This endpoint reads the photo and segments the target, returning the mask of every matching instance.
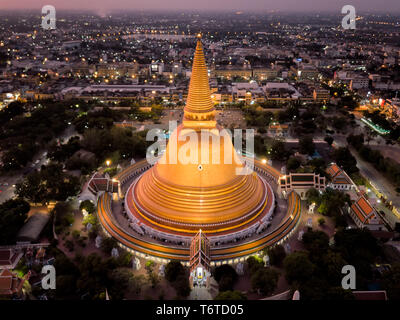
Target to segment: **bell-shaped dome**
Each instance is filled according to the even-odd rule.
[[[263,210],[267,201],[266,183],[254,173],[247,172],[248,169],[241,158],[234,149],[230,136],[223,130],[215,125],[215,111],[211,102],[207,71],[200,38],[197,45],[183,124],[172,133],[165,152],[158,162],[138,179],[128,198],[134,202],[134,206],[138,213],[149,222],[161,228],[165,228],[182,232],[196,232],[201,229],[209,233],[232,229],[247,223],[258,216]]]

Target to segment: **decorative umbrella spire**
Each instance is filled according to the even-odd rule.
[[[212,102],[209,84],[208,73],[201,41],[201,34],[197,34],[197,44],[192,68],[192,72],[187,100],[184,110],[185,114],[184,125],[186,127],[215,127],[215,109]],[[199,124],[199,121],[204,123]]]

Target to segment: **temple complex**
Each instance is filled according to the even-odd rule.
[[[139,256],[148,257],[155,257],[162,260],[177,259],[189,264],[190,256],[190,245],[195,237],[201,235],[206,238],[210,246],[209,256],[211,265],[229,261],[237,261],[268,246],[284,241],[297,226],[301,212],[299,195],[288,192],[285,203],[288,212],[270,227],[277,201],[274,193],[279,183],[280,173],[266,163],[243,156],[236,151],[233,145],[231,135],[216,122],[216,111],[212,102],[207,69],[200,35],[198,36],[187,100],[184,110],[183,121],[171,134],[165,151],[153,166],[145,160],[133,164],[121,172],[113,179],[118,185],[118,193],[122,194],[123,200],[111,196],[114,192],[104,191],[98,199],[98,216],[105,232],[119,241],[121,245]]]

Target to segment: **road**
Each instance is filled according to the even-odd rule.
[[[400,209],[400,198],[394,187],[390,181],[381,173],[374,168],[373,165],[366,161],[361,158],[356,150],[352,147],[348,146],[350,151],[355,158],[357,162],[357,167],[359,168],[360,172],[370,183],[374,188],[380,191],[396,208]],[[339,147],[343,147],[347,146],[346,135],[334,135],[334,146]],[[393,221],[399,222],[399,217],[397,217],[391,212],[385,216],[390,222],[393,227]]]

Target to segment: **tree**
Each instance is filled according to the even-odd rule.
[[[14,199],[6,201],[0,205],[0,245],[7,245],[14,244],[16,240],[17,233],[24,224],[27,218],[27,215],[30,209],[30,205],[25,201],[21,199]]]
[[[356,165],[357,165],[357,161],[356,160],[352,155],[348,148],[342,147],[338,148],[333,151],[332,156],[335,161],[339,166],[343,168],[343,169],[347,174],[351,174],[355,173],[359,171]]]
[[[62,171],[62,166],[58,164],[50,164],[47,166],[43,166],[40,172],[35,171],[31,173],[22,181],[16,184],[16,194],[20,197],[36,203],[47,203],[52,200],[65,201],[68,197],[76,195],[80,189],[79,178],[67,174]]]
[[[170,282],[175,282],[178,277],[179,276],[186,273],[184,268],[180,261],[173,260],[168,263],[165,268],[165,278]]]
[[[22,114],[24,112],[25,104],[19,101],[13,101],[0,111],[0,123],[4,123],[9,121],[13,118],[17,116]]]
[[[320,231],[314,231],[310,229],[303,234],[302,241],[305,247],[309,252],[309,257],[312,262],[318,264],[320,260],[329,249],[329,239],[328,235],[324,232]]]
[[[145,265],[145,268],[147,275],[152,287],[155,288],[159,282],[159,279],[157,275],[154,271],[154,267],[155,263],[151,260],[148,260]]]
[[[182,297],[187,297],[190,293],[190,286],[186,270],[182,264],[178,261],[170,261],[165,268],[165,277],[171,284],[175,289],[178,295]]]
[[[299,152],[303,154],[313,155],[315,151],[315,145],[311,136],[304,136],[299,139]]]
[[[286,252],[283,246],[281,245],[277,245],[272,248],[271,248],[267,251],[270,261],[271,265],[277,266],[278,267],[282,266],[283,260],[284,260],[286,256]]]
[[[301,162],[298,158],[294,157],[290,157],[287,162],[286,165],[287,170],[290,172],[294,171],[300,167],[301,163]]]
[[[357,276],[371,277],[371,265],[378,256],[382,255],[382,250],[378,243],[377,239],[373,236],[369,230],[365,229],[347,229],[343,230],[340,230],[334,235],[335,243],[334,249],[340,252],[344,260],[355,267],[357,271]]]
[[[388,271],[383,274],[384,285],[388,293],[388,296],[390,300],[400,300],[400,263],[398,262],[394,264],[393,263],[391,270]]]
[[[275,140],[272,145],[271,150],[271,159],[275,160],[279,160],[283,161],[287,156],[287,152],[285,148],[285,144],[281,141],[277,140]]]
[[[110,237],[105,237],[101,242],[101,249],[104,253],[109,254],[111,253],[112,249],[117,247],[118,246],[117,242],[114,238]]]
[[[306,252],[298,251],[300,252],[295,252],[287,256],[284,260],[283,265],[284,263],[285,275],[287,280],[290,284],[296,281],[300,283],[307,281],[313,274],[315,269],[315,265],[311,262]]]
[[[65,202],[58,202],[53,209],[51,213],[54,218],[55,224],[56,233],[60,233],[73,224],[74,220],[74,217],[71,206],[67,203]]]
[[[343,258],[341,254],[332,250],[328,250],[323,256],[321,260],[321,267],[325,271],[324,274],[326,275],[326,279],[328,280],[330,284],[334,285],[338,285],[340,283],[343,276],[341,272],[342,269],[347,263]]]
[[[332,136],[327,136],[324,138],[324,142],[325,140],[328,144],[329,145],[331,146],[334,140]]]
[[[265,154],[266,150],[265,142],[263,138],[260,136],[256,135],[254,138],[254,150],[256,154],[260,155],[260,156]]]
[[[217,296],[213,299],[218,300],[247,300],[247,299],[246,295],[240,292],[241,291],[227,291],[219,292]]]
[[[347,138],[347,142],[351,145],[358,150],[363,146],[364,140],[364,136],[363,134],[357,135],[350,134]]]
[[[34,143],[24,143],[17,146],[11,146],[2,156],[3,168],[2,166],[3,171],[19,169],[27,165],[27,163],[31,160],[35,153],[37,148]]]
[[[56,292],[58,297],[61,298],[65,298],[73,296],[76,292],[76,275],[70,274],[63,274],[61,275],[57,275],[56,278],[56,285],[57,289]]]
[[[315,159],[310,159],[307,164],[308,168],[309,166],[311,170],[311,172],[315,172],[316,174],[320,174],[321,176],[325,176],[326,174],[326,164],[324,159],[322,158],[313,158]]]
[[[328,187],[325,192],[321,195],[319,199],[319,203],[318,212],[324,215],[334,218],[336,227],[342,226],[343,222],[341,218],[343,217],[341,210],[345,205],[346,203],[350,205],[351,201],[349,195],[339,190],[335,190]]]
[[[253,290],[256,290],[264,295],[270,295],[276,288],[279,277],[279,273],[277,271],[270,268],[259,268],[251,277],[251,282]]]
[[[189,279],[187,275],[183,275],[182,274],[178,276],[173,286],[175,289],[179,297],[185,297],[189,296],[191,290],[190,288]]]
[[[318,190],[314,188],[310,188],[306,193],[307,199],[308,204],[314,203],[319,204],[320,200],[320,194]]]
[[[264,267],[264,263],[263,263],[262,259],[255,256],[251,256],[246,260],[250,274],[251,274],[255,273],[257,270]]]
[[[95,212],[95,205],[89,200],[84,200],[86,201],[82,201],[79,207],[81,211],[82,209],[86,210],[87,213],[91,214]]]
[[[325,232],[321,231],[313,231],[313,230],[309,228],[303,235],[302,240],[307,250],[313,253],[315,252],[320,253],[322,253],[326,251],[329,247],[329,238],[327,234]]]
[[[64,162],[69,158],[77,151],[81,148],[80,142],[80,138],[77,136],[73,137],[72,136],[66,144],[64,144],[60,145],[55,142],[49,147],[48,156],[49,159],[60,162]]]
[[[234,268],[228,264],[224,264],[215,268],[214,275],[215,280],[218,282],[220,291],[225,291],[232,290],[234,285],[237,280],[238,276]]]

